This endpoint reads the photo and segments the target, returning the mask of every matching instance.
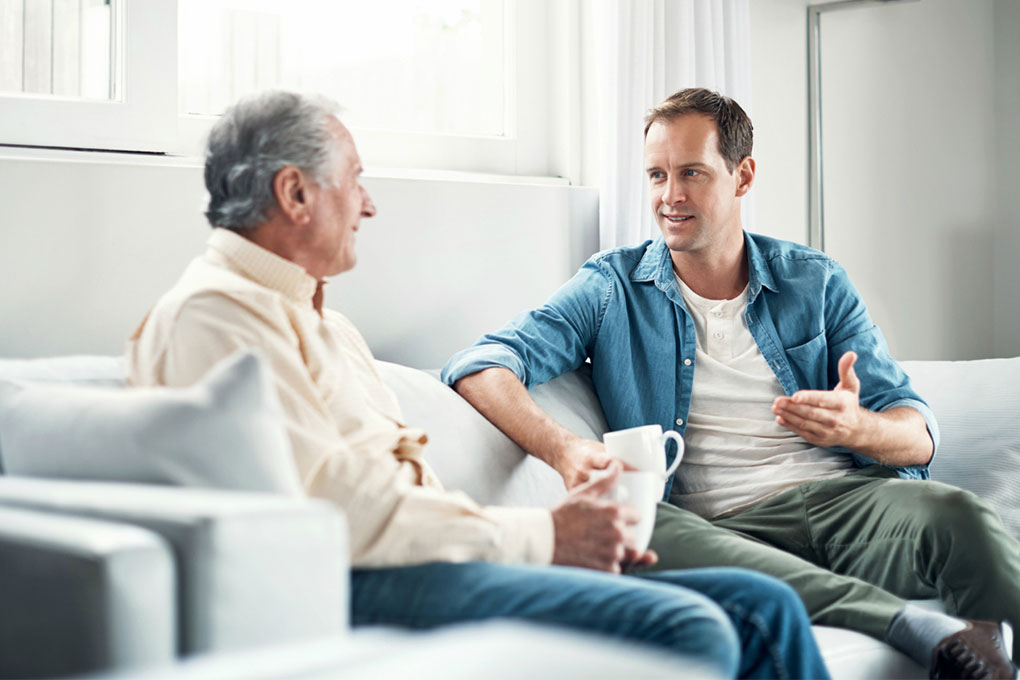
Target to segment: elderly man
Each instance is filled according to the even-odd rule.
[[[734,569],[667,571],[637,578],[617,575],[623,565],[654,563],[655,553],[638,554],[622,547],[627,525],[637,521],[631,510],[600,498],[613,484],[619,471],[578,487],[554,510],[479,506],[463,494],[444,491],[423,458],[425,433],[404,424],[396,399],[377,374],[369,348],[347,318],[322,306],[325,279],[351,269],[356,262],[355,237],[361,220],[377,212],[359,179],[361,165],[352,137],[326,101],[274,91],[242,101],[226,113],[210,132],[204,176],[210,196],[207,218],[214,227],[206,253],[192,262],[176,285],[158,303],[129,342],[130,379],[134,384],[183,386],[193,383],[218,361],[240,348],[258,347],[272,365],[296,464],[309,494],[337,503],[347,514],[352,556],[352,619],[355,625],[386,624],[416,628],[498,617],[554,624],[643,642],[704,663],[723,674],[750,677],[822,677],[826,674],[802,606],[790,588],[768,577]]]
[[[926,480],[938,435],[933,415],[894,360],[842,267],[822,252],[742,231],[740,204],[755,178],[751,121],[735,101],[710,91],[696,88],[677,92],[648,114],[645,131],[645,162],[652,207],[662,235],[654,240],[597,254],[541,308],[520,317],[449,360],[443,378],[525,449],[554,466],[571,489],[611,462],[602,444],[577,438],[543,413],[524,389],[591,361],[594,384],[612,430],[653,423],[683,431],[687,450],[675,477],[666,486],[651,544],[662,557],[657,569],[745,565],[782,578],[798,591],[816,622],[855,629],[891,643],[940,677],[1013,677],[1002,620],[1020,621],[1020,548],[991,509],[971,494]],[[901,599],[937,597],[959,616],[994,621],[968,621],[922,610]]]

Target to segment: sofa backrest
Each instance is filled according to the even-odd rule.
[[[932,467],[933,479],[972,491],[990,503],[1012,534],[1020,538],[1020,362],[1019,358],[953,362],[937,361],[902,362],[916,389],[931,404],[940,425],[942,442]],[[425,429],[431,438],[426,456],[448,488],[461,489],[484,504],[552,506],[566,493],[560,479],[551,468],[521,450],[451,390],[428,374],[394,364],[382,364],[384,378],[396,392],[408,422]],[[600,439],[608,427],[586,371],[580,369],[532,389],[532,396],[552,417],[580,436]]]
[[[1020,538],[1020,357],[972,361],[910,361],[902,363],[919,393],[928,401],[937,415],[943,440],[932,467],[933,479],[972,491],[992,504],[1012,534]],[[425,429],[431,439],[425,455],[447,488],[463,490],[482,504],[515,505],[548,507],[557,503],[566,492],[560,478],[549,466],[525,453],[433,374],[395,364],[378,362],[384,378],[397,395],[408,423]],[[532,397],[558,421],[580,436],[601,440],[607,426],[587,372],[583,368],[532,389]],[[0,377],[104,385],[123,384],[124,367],[121,358],[82,356],[29,360],[0,360]]]
[[[992,505],[1012,534],[1020,539],[1020,357],[1015,358],[962,361],[908,361],[901,364],[911,378],[915,388],[935,412],[941,433],[941,444],[931,467],[932,479],[972,491]]]

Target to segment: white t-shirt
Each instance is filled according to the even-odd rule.
[[[774,399],[785,394],[750,333],[745,318],[748,289],[732,300],[709,300],[698,295],[677,277],[681,293],[696,327],[697,345],[692,397],[685,436],[685,453],[671,492],[671,502],[706,518],[712,518],[746,508],[803,482],[842,476],[856,469],[850,457],[814,446],[789,430],[777,424],[771,409]]]

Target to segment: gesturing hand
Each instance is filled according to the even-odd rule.
[[[824,447],[843,446],[854,448],[854,442],[859,438],[866,412],[859,404],[860,382],[853,367],[857,359],[856,352],[848,351],[840,359],[838,365],[839,381],[833,390],[800,390],[790,397],[779,397],[775,399],[772,409],[778,424],[792,431],[813,445]]]

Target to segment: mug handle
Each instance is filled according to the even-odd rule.
[[[680,434],[672,430],[668,430],[663,433],[661,441],[664,449],[668,439],[674,440],[677,445],[677,454],[672,464],[665,474],[667,479],[674,474],[680,463],[685,450],[685,444]]]

